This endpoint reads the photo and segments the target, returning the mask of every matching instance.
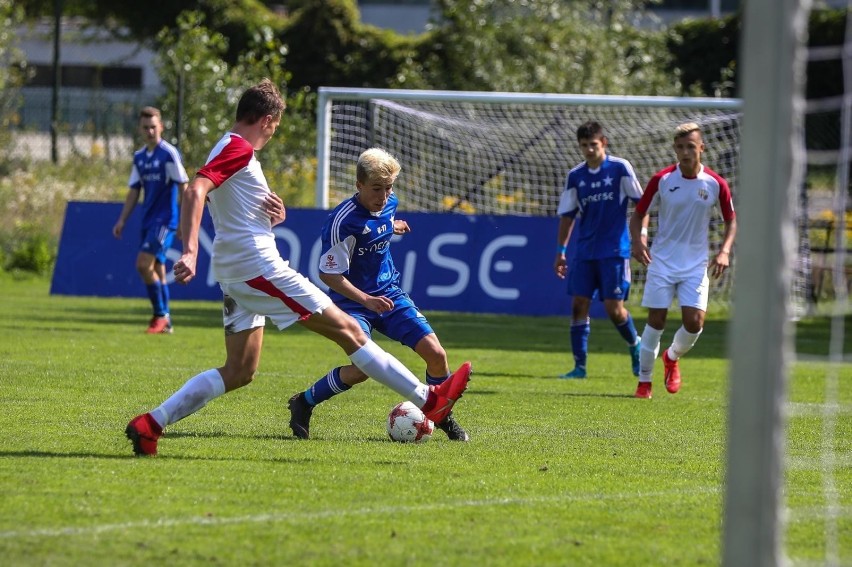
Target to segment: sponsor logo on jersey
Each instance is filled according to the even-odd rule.
[[[615,200],[615,196],[613,192],[603,192],[599,193],[593,194],[583,197],[581,200],[581,205],[584,207],[589,203],[607,201],[611,201]]]
[[[365,226],[362,232],[362,234],[369,234],[371,231],[371,229],[367,226]]]
[[[355,250],[355,254],[358,256],[363,256],[369,253],[377,253],[381,254],[386,252],[388,250],[390,243],[390,239],[372,243],[368,246],[358,247]]]

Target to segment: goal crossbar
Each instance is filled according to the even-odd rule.
[[[315,197],[315,205],[320,208],[329,208],[330,154],[331,149],[332,107],[334,101],[354,101],[367,102],[375,100],[396,101],[426,101],[466,103],[522,105],[611,107],[622,106],[679,109],[710,109],[740,112],[743,100],[734,98],[606,95],[459,91],[390,89],[373,89],[342,87],[320,87],[318,91],[317,134],[317,150],[318,166]]]

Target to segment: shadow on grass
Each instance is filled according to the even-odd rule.
[[[583,398],[616,398],[635,399],[635,396],[631,393],[618,394],[608,393],[585,393],[565,392],[553,394],[559,396]]]
[[[42,458],[89,459],[94,458],[123,460],[141,458],[133,454],[128,446],[128,452],[120,454],[112,453],[78,452],[25,451],[0,451],[0,458]],[[207,456],[167,455],[159,454],[153,458],[160,459],[194,461],[226,462],[235,461],[247,461],[245,460],[294,464],[316,464],[317,459],[306,457],[295,458],[285,457],[250,458],[243,454],[231,457],[215,456]]]
[[[466,350],[484,348],[514,352],[521,351],[570,354],[570,320],[566,317],[526,317],[502,315],[470,315],[460,316],[453,313],[437,312],[426,315],[446,349],[460,354]],[[608,319],[593,319],[589,346],[589,356],[594,357],[596,353],[622,353],[627,357],[627,347],[624,340]],[[721,358],[726,357],[726,342],[727,320],[706,320],[704,331],[696,347],[704,357]],[[669,315],[662,343],[667,344],[681,323],[678,311],[672,311]],[[644,310],[633,308],[636,313],[635,323],[640,334],[644,328]]]

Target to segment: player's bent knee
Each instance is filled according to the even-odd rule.
[[[253,380],[257,369],[257,365],[227,364],[219,370],[226,387],[226,391],[230,391],[250,384]]]

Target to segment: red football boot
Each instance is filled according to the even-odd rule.
[[[460,398],[467,387],[472,369],[469,361],[461,365],[461,367],[446,380],[438,386],[429,386],[429,394],[425,405],[421,408],[427,418],[436,423],[441,423],[452,410],[454,404]]]
[[[665,386],[668,392],[673,394],[678,392],[681,385],[681,376],[678,365],[678,361],[669,359],[668,354],[668,348],[663,353],[662,357],[664,364],[664,380]]]
[[[138,416],[129,422],[125,431],[126,435],[131,441],[133,445],[133,451],[138,456],[157,454],[157,444],[158,440],[162,435],[162,429],[153,418],[149,412]]]
[[[639,382],[634,396],[635,398],[652,399],[652,382]]]

